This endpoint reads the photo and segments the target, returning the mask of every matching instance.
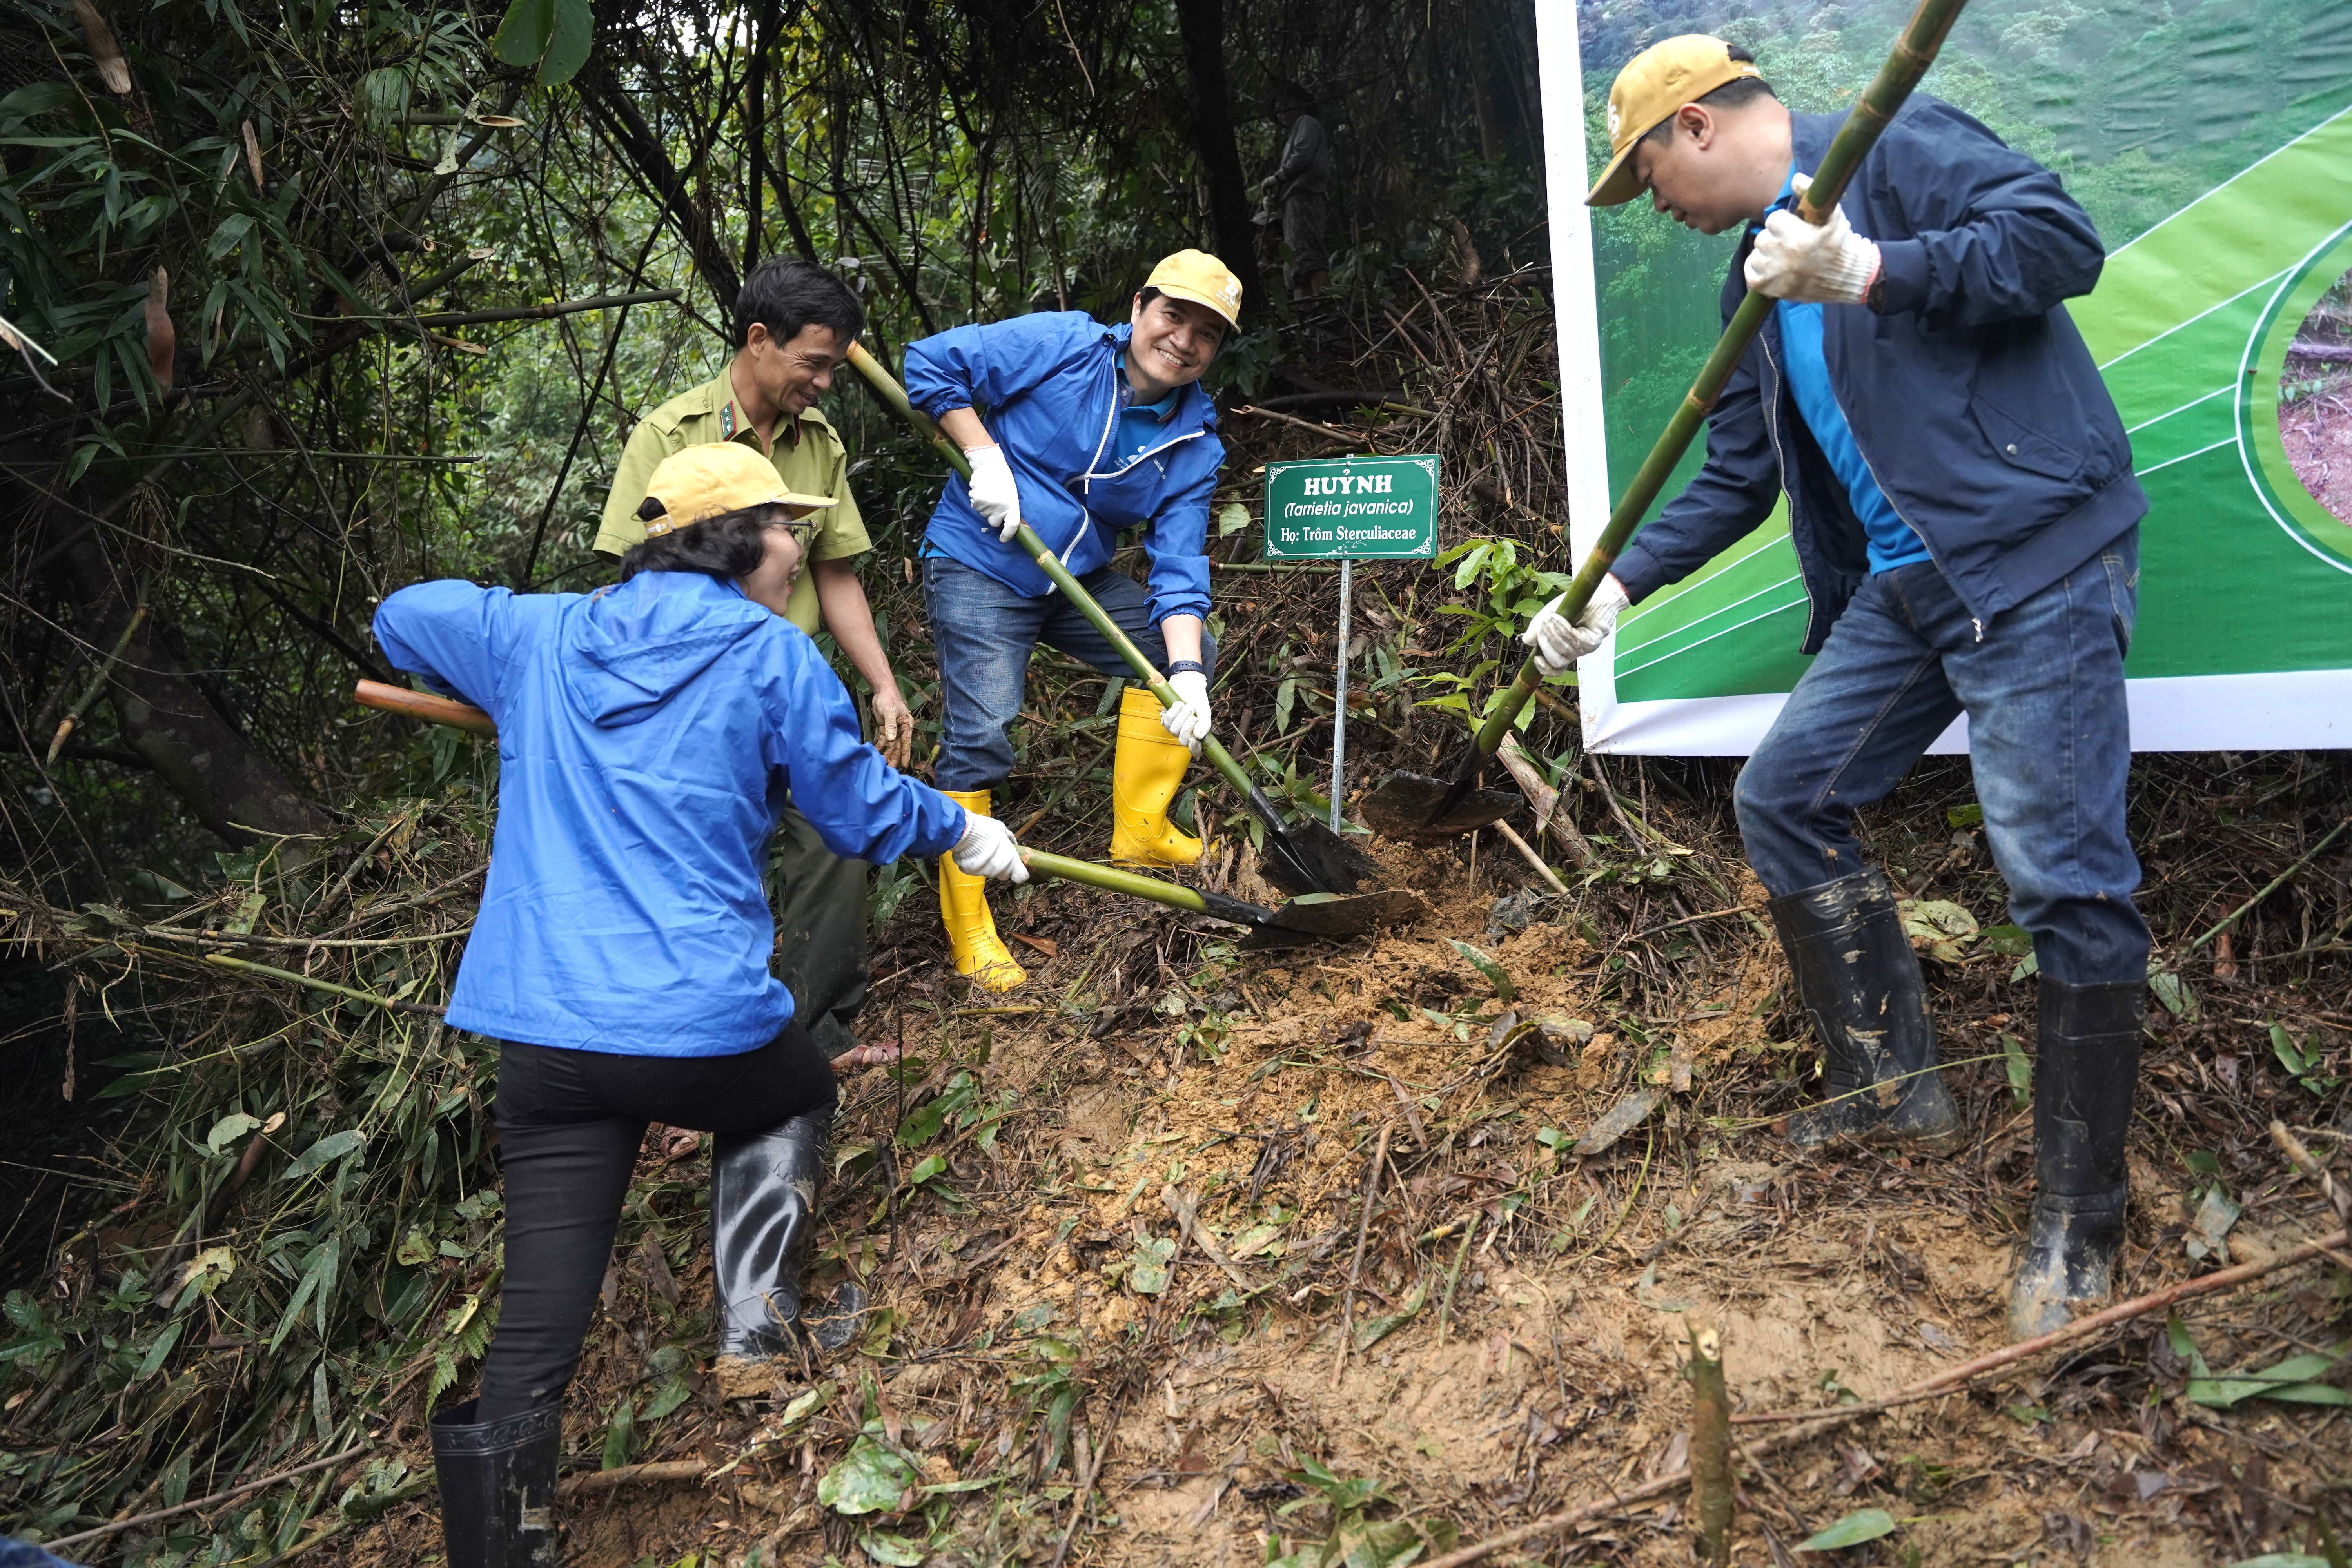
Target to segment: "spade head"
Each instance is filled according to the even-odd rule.
[[[1405,889],[1391,889],[1349,896],[1308,893],[1265,913],[1240,947],[1252,950],[1288,947],[1311,942],[1339,940],[1364,934],[1384,926],[1406,923],[1428,915],[1431,908],[1419,893]]]
[[[1267,830],[1258,868],[1266,880],[1290,895],[1351,893],[1379,874],[1379,866],[1368,854],[1321,824],[1264,818]]]
[[[1358,802],[1360,816],[1379,833],[1397,837],[1438,837],[1458,836],[1502,820],[1520,806],[1523,801],[1517,793],[1473,788],[1448,805],[1455,786],[1444,780],[1399,770]]]

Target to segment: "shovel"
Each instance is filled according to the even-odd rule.
[[[1752,291],[1741,302],[1691,388],[1613,510],[1602,532],[1563,597],[1559,612],[1571,621],[1582,613],[1717,399],[1774,301]],[[1497,696],[1452,781],[1398,772],[1360,803],[1360,812],[1377,830],[1433,836],[1465,832],[1498,819],[1492,803],[1516,798],[1477,788],[1480,773],[1543,679],[1535,661],[1528,658],[1507,690]],[[1921,0],[1893,51],[1854,104],[1796,209],[1802,220],[1818,226],[1833,211],[1852,175],[1934,59],[1967,0]]]
[[[1213,735],[1202,742],[1202,754],[1245,802],[1266,833],[1262,870],[1270,882],[1294,894],[1352,892],[1380,872],[1370,857],[1319,823],[1286,824],[1270,799]],[[1172,689],[1129,636],[1105,614],[1025,522],[1014,536],[1055,585],[1126,660],[1164,709],[1178,701]],[[893,377],[859,344],[852,343],[847,357],[884,403],[936,447],[960,476],[970,479],[970,460],[909,400]]]
[[[1239,946],[1251,950],[1292,947],[1314,942],[1341,940],[1426,916],[1430,906],[1415,892],[1397,890],[1351,896],[1310,893],[1273,910],[1223,895],[1023,847],[1019,853],[1033,872],[1196,912],[1251,929]],[[496,724],[484,710],[460,701],[362,679],[355,686],[354,700],[362,705],[478,733],[495,735]]]
[[[1019,854],[1032,872],[1210,916],[1250,930],[1238,945],[1244,950],[1281,949],[1363,935],[1381,927],[1410,922],[1430,913],[1428,903],[1416,892],[1391,890],[1348,896],[1309,892],[1272,910],[1225,895],[1023,847]]]

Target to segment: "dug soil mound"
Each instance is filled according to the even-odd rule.
[[[1912,810],[1938,831],[1884,835],[1927,958],[1967,1146],[1947,1159],[1790,1146],[1772,1122],[1811,1095],[1811,1047],[1729,843],[1704,816],[1625,813],[1559,896],[1495,846],[1380,849],[1388,878],[1431,898],[1430,921],[1348,945],[1251,956],[1097,893],[1057,888],[1017,906],[1031,986],[1004,999],[902,987],[875,1033],[908,1054],[847,1083],[825,1269],[857,1276],[875,1307],[849,1353],[785,1372],[767,1397],[729,1402],[690,1384],[704,1339],[698,1153],[649,1167],[572,1420],[583,1464],[683,1462],[691,1478],[573,1483],[570,1560],[598,1568],[681,1563],[1405,1563],[1678,1473],[1691,1458],[1691,1334],[1717,1329],[1735,1414],[1831,1410],[1887,1395],[2002,1346],[2003,1296],[2030,1189],[2032,995],[1980,846],[1924,784]],[[1731,1562],[1793,1564],[1798,1543],[1843,1526],[1858,1562],[2208,1564],[2300,1544],[2345,1501],[2347,1273],[2314,1260],[1741,1461]],[[2121,1294],[2137,1297],[2327,1231],[2327,1207],[2263,1135],[2275,1113],[2328,1150],[2341,1140],[2340,1011],[2251,952],[2310,946],[2273,918],[2182,951],[2235,901],[2168,943],[2156,991],[2132,1160],[2135,1202]],[[1681,1486],[1496,1560],[1668,1564],[1692,1561],[1691,1502]],[[435,1548],[422,1508],[355,1555],[420,1562]],[[2157,833],[2154,910],[2189,858]],[[2287,1363],[2294,1386],[2217,1380]],[[1735,1424],[1741,1442],[1786,1429]]]
[[[2346,779],[2336,764],[2288,757],[2140,769],[2134,821],[2157,935],[2120,1295],[2135,1298],[2277,1259],[2282,1266],[1881,1409],[1878,1405],[2001,1348],[2003,1296],[2031,1187],[2035,984],[1957,764],[1927,765],[1870,826],[1925,963],[1965,1144],[1932,1160],[1853,1145],[1800,1152],[1775,1124],[1816,1094],[1812,1042],[1727,819],[1727,771],[1595,759],[1561,752],[1574,840],[1521,830],[1559,889],[1508,844],[1375,845],[1385,879],[1427,899],[1428,919],[1349,942],[1251,953],[1230,928],[1066,884],[999,896],[998,914],[1032,978],[1002,996],[955,981],[921,891],[886,926],[867,1045],[898,1059],[847,1070],[814,1292],[867,1302],[844,1347],[722,1388],[712,1374],[706,1138],[650,1132],[566,1420],[563,1558],[584,1568],[766,1568],[770,1564],[1213,1563],[1402,1568],[1507,1537],[1494,1562],[1684,1564],[1696,1541],[1694,1340],[1719,1342],[1736,1459],[1728,1561],[1868,1563],[2221,1563],[2306,1547],[2346,1510],[2347,1258],[2294,1250],[2338,1222],[2268,1133],[2276,1118],[2337,1169],[2347,1127]],[[6,1475],[14,1530],[71,1538],[81,1561],[168,1568],[247,1557],[397,1566],[440,1560],[425,1416],[468,1391],[496,1311],[499,1213],[481,1089],[495,1058],[440,1027],[432,1007],[483,853],[472,819],[418,804],[330,846],[311,885],[253,877],[168,923],[16,902],[19,944],[79,976],[121,1021],[174,1020],[156,1052],[113,1059],[106,1095],[145,1107],[105,1206],[8,1302]],[[1261,899],[1245,841],[1231,834],[1201,879]]]

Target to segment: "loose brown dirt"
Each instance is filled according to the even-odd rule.
[[[595,1568],[789,1563],[1252,1564],[1313,1547],[1341,1524],[1310,1467],[1380,1488],[1362,1519],[1405,1519],[1433,1544],[1471,1541],[1680,1467],[1689,1445],[1688,1334],[1718,1327],[1737,1409],[1817,1408],[1885,1393],[2001,1343],[2001,1300],[2030,1184],[2030,1127],[2003,1067],[2003,1037],[2032,1041],[2031,990],[1990,950],[1930,969],[1969,1145],[1946,1161],[1791,1149],[1771,1122],[1811,1091],[1780,956],[1746,917],[1651,895],[1643,865],[1528,911],[1511,861],[1383,845],[1388,876],[1427,893],[1437,912],[1418,929],[1330,948],[1251,956],[1082,889],[1008,900],[1003,921],[1055,945],[1013,997],[959,996],[935,977],[887,997],[877,1030],[914,1059],[846,1082],[824,1272],[861,1276],[877,1310],[859,1347],[779,1376],[773,1400],[722,1402],[706,1386],[642,1434],[634,1459],[751,1458],[717,1480],[625,1486],[579,1497],[567,1508],[566,1561]],[[2212,1564],[2303,1543],[2316,1507],[2341,1500],[2348,1449],[2341,1409],[2255,1399],[2219,1411],[2185,1398],[2189,1369],[2158,1321],[1743,1466],[1733,1563],[1794,1564],[1796,1542],[1860,1508],[1886,1510],[1897,1530],[1846,1562]],[[2191,1149],[2216,1150],[2247,1213],[2224,1245],[2241,1261],[2323,1228],[2319,1203],[2264,1153],[2250,1095],[2300,1092],[2270,1080],[2248,1027],[2157,1012],[2136,1139],[2127,1289],[2138,1293],[2206,1268],[2187,1252]],[[620,1404],[646,1410],[664,1345],[707,1355],[709,1267],[695,1156],[646,1165],[572,1407],[567,1448],[593,1468]],[[2270,1362],[2346,1337],[2347,1276],[2306,1267],[2186,1312],[2179,1328],[2214,1368]],[[1693,1560],[1686,1500],[1677,1493],[1497,1561],[1677,1565]],[[820,1482],[859,1444],[894,1447],[919,1479],[876,1513],[822,1507]],[[1004,1113],[891,1152],[874,1153],[940,1094]],[[352,1555],[421,1563],[436,1552],[431,1510],[415,1507]],[[1559,1151],[1636,1089],[1660,1103],[1611,1148],[1581,1161]],[[1162,1188],[1192,1203],[1232,1272],[1181,1231]],[[1503,1015],[1555,1024],[1552,1034],[1493,1044]],[[776,1415],[814,1389],[823,1406],[777,1438]],[[1508,979],[1510,1001],[1454,942],[1470,943]],[[646,1260],[649,1237],[677,1281],[675,1304]],[[1697,857],[1738,898],[1737,863]]]

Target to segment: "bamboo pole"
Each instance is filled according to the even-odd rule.
[[[1730,1447],[1729,1407],[1719,1333],[1714,1329],[1694,1331],[1686,1373],[1693,1385],[1689,1466],[1692,1487],[1692,1511],[1700,1528],[1703,1550],[1712,1568],[1728,1568],[1734,1504]]]

